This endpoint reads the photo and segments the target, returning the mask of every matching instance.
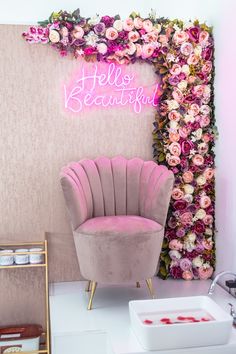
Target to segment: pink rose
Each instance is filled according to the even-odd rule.
[[[174,110],[170,112],[169,111],[168,117],[169,119],[177,122],[179,121],[181,116],[180,113],[175,110]]]
[[[68,28],[64,26],[60,29],[60,33],[63,37],[67,37],[69,33],[68,29],[66,29]]]
[[[191,75],[188,77],[188,82],[189,84],[193,84],[195,82],[196,78],[195,76]]]
[[[178,200],[174,202],[173,206],[175,210],[184,210],[187,206],[187,202],[184,200]]]
[[[182,191],[178,188],[174,188],[172,192],[172,197],[174,200],[178,200],[182,199],[183,195],[184,195],[183,191]]]
[[[97,45],[97,49],[99,53],[104,55],[105,54],[107,53],[107,45],[104,43],[100,43],[98,44]]]
[[[179,240],[175,239],[171,240],[169,244],[169,248],[172,250],[178,250],[176,251],[182,250],[183,246],[183,245]]]
[[[201,128],[207,127],[210,123],[210,119],[209,116],[201,116],[200,120],[200,124]]]
[[[168,37],[165,35],[159,35],[159,39],[158,39],[160,43],[165,44],[169,43],[168,42]]]
[[[174,88],[173,93],[172,91],[172,95],[175,101],[178,101],[176,102],[181,103],[183,100],[183,95],[182,91],[178,88]]]
[[[200,143],[198,146],[198,150],[199,154],[202,154],[203,155],[207,153],[209,148],[207,144],[203,142],[204,143]]]
[[[205,249],[210,250],[212,250],[213,246],[213,241],[210,239],[211,240],[205,239],[202,241],[202,245],[203,245]]]
[[[204,172],[204,174],[203,172],[204,176],[207,180],[211,180],[214,176],[215,174],[215,170],[211,168],[207,168]]]
[[[128,39],[132,42],[134,42],[138,41],[138,40],[140,37],[139,33],[136,31],[130,31],[128,35]]]
[[[147,33],[152,31],[153,29],[153,25],[151,21],[147,19],[148,20],[144,20],[143,23],[143,28]]]
[[[167,161],[169,165],[173,167],[179,164],[181,163],[179,162],[181,162],[179,157],[177,156],[170,156]]]
[[[124,20],[123,24],[123,28],[124,30],[129,32],[133,30],[134,26],[134,23],[132,18],[127,18],[129,19]]]
[[[212,70],[212,62],[210,61],[206,61],[204,65],[202,67],[202,72],[206,74],[210,73]]]
[[[182,69],[180,65],[175,63],[169,71],[172,75],[179,75],[181,73]]]
[[[182,152],[184,155],[188,155],[193,148],[193,144],[192,141],[188,140],[186,140],[182,142],[181,146]]]
[[[190,270],[192,267],[192,262],[187,258],[183,258],[180,260],[180,264],[179,264],[181,269],[184,271]]]
[[[178,133],[176,132],[170,132],[169,134],[169,138],[171,142],[175,142],[179,141],[180,137]]]
[[[134,22],[134,27],[137,29],[141,29],[143,26],[143,22],[141,18],[140,17],[136,17],[133,22]]]
[[[176,31],[173,36],[173,40],[175,44],[179,45],[185,42],[189,39],[189,35],[184,31]]]
[[[193,181],[193,177],[194,177],[192,172],[191,171],[188,171],[184,172],[182,177],[185,183],[191,183]]]
[[[136,55],[135,53],[136,57],[140,57],[142,53],[142,46],[139,44],[137,43],[135,44],[136,48]]]
[[[192,280],[193,279],[193,275],[192,271],[188,270],[184,271],[182,274],[182,278],[185,280]]]
[[[169,147],[170,153],[175,156],[180,156],[181,152],[181,147],[179,143],[178,142],[174,142],[170,144]]]
[[[182,127],[179,129],[179,133],[180,137],[184,138],[185,139],[188,137],[189,133],[189,131],[187,127]]]
[[[107,39],[111,40],[115,40],[118,36],[118,32],[115,28],[111,27],[110,27],[106,29],[106,34],[105,34]]]
[[[144,44],[142,48],[142,58],[145,59],[151,57],[154,51],[154,49],[153,45],[149,44]]]
[[[204,224],[207,225],[211,225],[212,224],[214,220],[212,215],[207,214],[203,219]]]
[[[183,213],[180,217],[180,220],[183,225],[191,225],[192,223],[193,216],[191,212],[187,212]]]
[[[158,38],[158,34],[156,32],[152,31],[152,32],[147,33],[144,35],[142,35],[142,37],[144,41],[144,42],[149,43],[156,42]]]
[[[194,164],[194,165],[199,166],[203,165],[204,161],[203,155],[202,157],[200,154],[197,154],[193,156],[192,160]]]
[[[210,278],[212,276],[213,272],[213,267],[210,267],[212,266],[206,268],[203,266],[198,269],[199,278],[202,280],[206,280]]]
[[[198,56],[194,54],[190,54],[190,55],[187,60],[188,65],[195,65],[199,62],[199,58]]]
[[[194,85],[193,92],[196,96],[197,98],[201,98],[202,97],[204,93],[205,87],[204,85],[196,85],[195,87]]]
[[[211,139],[211,138],[210,134],[206,133],[202,135],[202,140],[206,143],[208,143]]]
[[[194,103],[192,105],[191,103],[190,109],[188,111],[189,114],[195,116],[199,114],[200,108],[198,104]]]
[[[72,33],[74,38],[77,39],[81,39],[83,37],[84,33],[84,32],[83,28],[78,25],[77,24],[74,28],[74,31]]]
[[[199,38],[200,28],[196,26],[189,28],[188,32],[190,37],[192,41],[197,42],[198,42]]]
[[[205,209],[209,207],[211,205],[211,201],[210,197],[206,196],[201,196],[200,200],[200,204],[201,208]]]
[[[181,48],[180,50],[183,55],[188,56],[192,53],[193,49],[193,47],[191,43],[187,42],[183,43],[182,42]]]
[[[194,232],[197,234],[203,234],[205,231],[205,225],[202,220],[197,220],[194,225]]]
[[[208,41],[209,37],[209,33],[206,31],[201,31],[199,37],[199,43],[204,43],[204,44]]]

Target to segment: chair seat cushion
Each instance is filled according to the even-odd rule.
[[[163,227],[159,224],[153,220],[138,216],[132,215],[122,215],[118,216],[112,216],[96,217],[88,220],[79,226],[79,227],[75,232],[86,235],[103,236],[107,236],[111,235],[115,236],[133,236],[139,234],[147,234],[154,233],[162,231]]]

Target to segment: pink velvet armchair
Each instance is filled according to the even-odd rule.
[[[88,308],[92,309],[92,303],[97,283],[108,283],[108,284],[134,281],[139,288],[139,281],[145,280],[152,296],[154,295],[152,285],[152,278],[156,273],[164,234],[164,230],[174,178],[173,173],[164,166],[157,165],[154,161],[144,161],[139,158],[128,159],[119,156],[112,158],[100,157],[94,160],[85,159],[78,162],[72,162],[61,170],[61,183],[72,226],[76,250],[82,276],[89,281],[87,291],[91,291]]]

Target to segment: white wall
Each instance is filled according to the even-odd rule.
[[[9,0],[1,3],[0,23],[31,24],[47,18],[52,11],[62,9],[70,11],[75,9],[79,6],[83,15],[88,17],[96,13],[113,15],[118,13],[124,18],[134,10],[138,11],[144,16],[148,14],[151,8],[157,9],[157,15],[172,18],[193,19],[197,18],[214,26],[216,49],[216,68],[215,91],[216,117],[220,135],[217,145],[217,200],[216,213],[218,233],[217,238],[217,271],[224,269],[230,269],[236,271],[236,257],[233,257],[236,252],[236,185],[234,181],[236,174],[236,139],[235,135],[236,123],[235,107],[236,97],[235,93],[236,71],[236,52],[235,43],[236,31],[235,24],[236,0],[153,0],[139,1],[131,0],[127,1],[89,0],[71,1],[61,0],[43,0],[39,1],[25,0]]]

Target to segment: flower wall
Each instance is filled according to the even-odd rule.
[[[216,133],[214,116],[213,87],[214,70],[213,63],[213,45],[212,29],[205,24],[201,24],[197,21],[185,23],[181,21],[162,18],[157,18],[153,12],[145,19],[141,18],[139,14],[133,13],[125,20],[121,20],[119,16],[112,17],[108,16],[89,18],[84,18],[80,15],[80,11],[76,10],[72,14],[64,11],[53,13],[48,20],[39,23],[39,26],[32,26],[22,35],[28,43],[50,44],[62,57],[71,54],[75,59],[82,57],[88,61],[114,62],[118,64],[129,64],[139,61],[144,61],[153,65],[157,74],[161,77],[161,91],[154,124],[153,137],[154,141],[153,145],[154,159],[160,164],[164,164],[173,171],[176,177],[168,215],[159,272],[163,278],[170,276],[187,280],[196,279],[207,279],[212,275],[215,262],[214,231],[215,226],[214,215],[215,192],[214,187],[214,142]]]

